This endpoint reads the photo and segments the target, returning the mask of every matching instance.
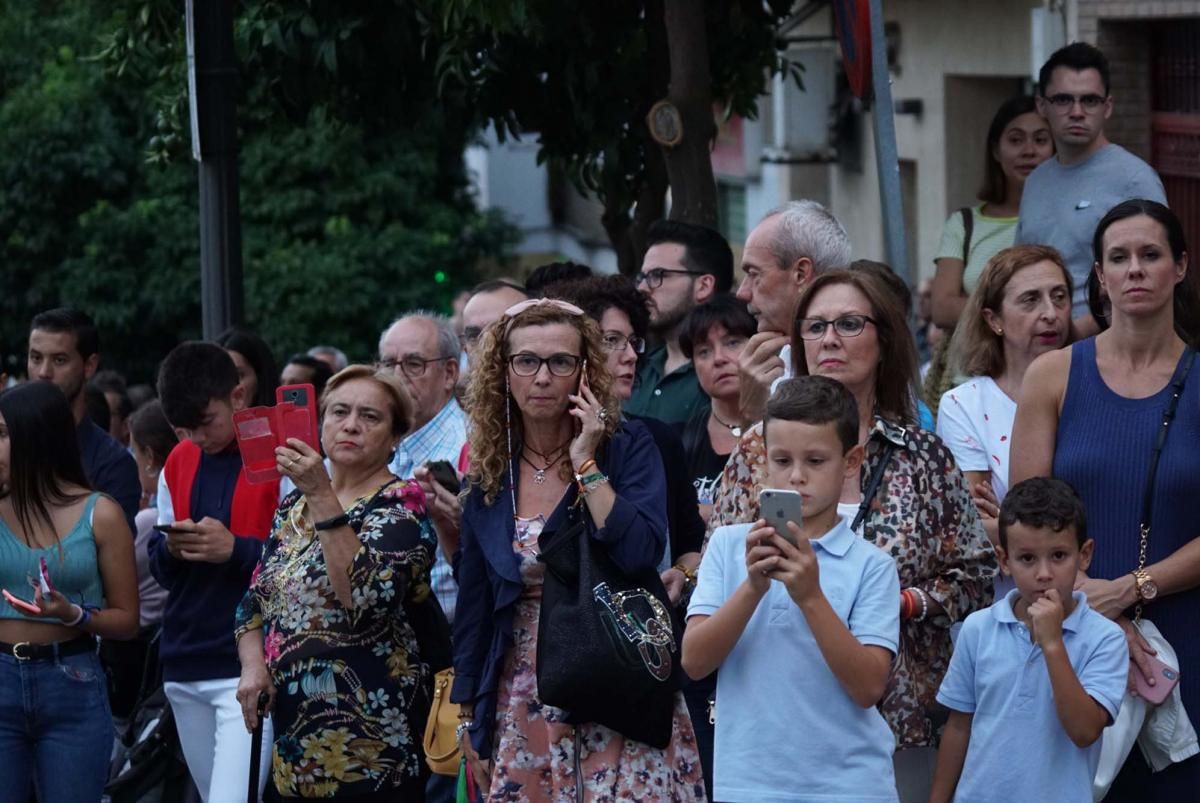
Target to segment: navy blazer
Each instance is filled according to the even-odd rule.
[[[514,606],[523,591],[519,558],[513,548],[515,533],[512,499],[507,476],[493,504],[487,505],[480,487],[472,487],[463,508],[459,550],[456,561],[459,590],[453,631],[455,678],[450,700],[473,708],[472,745],[483,759],[491,757],[499,681],[507,651],[514,643]],[[647,428],[639,422],[626,420],[612,437],[599,463],[617,496],[604,527],[592,531],[592,537],[609,545],[611,557],[618,567],[630,572],[657,567],[666,545],[666,484],[661,457]],[[546,531],[558,529],[577,494],[570,488],[546,523]]]

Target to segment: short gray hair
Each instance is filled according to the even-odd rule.
[[[788,202],[771,210],[763,217],[763,221],[778,216],[779,223],[769,249],[782,268],[788,268],[801,258],[807,257],[812,261],[815,273],[820,274],[830,270],[846,268],[851,261],[851,245],[845,229],[827,208],[813,200],[797,200]]]
[[[448,316],[421,309],[410,312],[392,321],[382,334],[380,340],[381,347],[383,339],[391,328],[402,321],[413,319],[426,321],[434,325],[437,331],[438,349],[438,356],[442,358],[451,358],[458,357],[462,351],[461,342],[453,324]]]
[[[307,355],[311,357],[318,358],[322,355],[328,355],[332,357],[335,363],[334,370],[334,374],[342,370],[348,366],[348,359],[345,353],[341,350],[335,347],[327,345],[318,345],[311,348],[307,351]]]

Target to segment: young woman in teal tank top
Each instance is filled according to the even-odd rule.
[[[0,586],[30,607],[6,602],[0,610],[0,785],[0,803],[25,803],[33,790],[38,800],[72,803],[93,803],[101,798],[114,736],[104,677],[96,652],[96,637],[124,640],[137,634],[138,600],[132,536],[120,507],[108,497],[90,492],[79,455],[72,412],[60,389],[47,382],[33,382],[0,394]],[[43,558],[53,587],[47,595],[28,580],[37,576]]]

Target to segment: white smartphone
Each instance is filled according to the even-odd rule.
[[[802,522],[802,500],[798,491],[781,489],[762,489],[759,494],[760,514],[776,531],[780,536],[791,543],[795,544],[796,539],[787,526],[787,522],[793,522],[799,527]]]

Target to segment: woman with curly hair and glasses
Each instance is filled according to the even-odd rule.
[[[671,741],[664,750],[637,742],[597,723],[568,723],[569,713],[542,703],[538,695],[537,648],[544,566],[538,559],[538,537],[565,522],[568,507],[576,503],[594,526],[591,537],[604,544],[618,569],[631,573],[655,568],[666,546],[665,481],[661,460],[646,429],[637,422],[622,422],[599,326],[578,308],[559,299],[537,299],[515,305],[483,334],[467,393],[472,453],[457,569],[460,591],[454,627],[455,681],[450,698],[462,705],[463,748],[471,771],[489,800],[704,800],[704,792],[694,735],[681,695],[676,693]]]
[[[896,737],[895,774],[901,803],[927,800],[936,754],[937,714],[935,696],[950,659],[950,625],[991,602],[996,561],[968,487],[949,450],[936,435],[917,427],[912,384],[916,371],[916,351],[897,297],[879,277],[862,270],[833,270],[815,277],[806,288],[798,305],[792,333],[793,370],[796,376],[811,374],[839,380],[855,397],[860,415],[859,438],[866,455],[862,471],[844,486],[838,510],[859,534],[894,557],[902,584],[900,646],[880,709]],[[727,463],[710,526],[751,522],[759,519],[758,493],[766,476],[767,454],[760,423],[744,435]]]

